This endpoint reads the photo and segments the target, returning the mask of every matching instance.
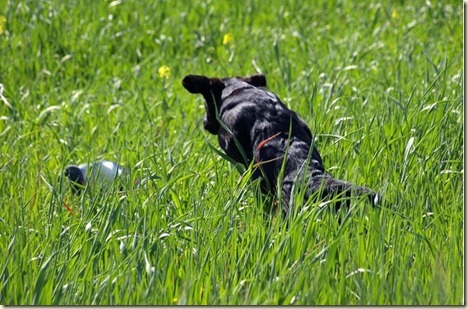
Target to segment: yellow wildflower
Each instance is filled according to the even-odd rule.
[[[0,34],[3,34],[5,32],[5,28],[7,20],[5,17],[0,15]]]
[[[234,38],[232,34],[230,33],[228,33],[223,36],[223,44],[226,45],[231,44],[233,42]]]
[[[398,17],[398,12],[394,9],[393,8],[391,16],[393,19],[397,19]]]
[[[170,76],[170,68],[168,66],[164,65],[162,66],[158,69],[158,73],[161,78],[163,78],[168,79]]]
[[[174,297],[172,301],[173,304],[177,304],[178,300],[178,298]]]

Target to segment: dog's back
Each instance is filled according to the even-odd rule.
[[[324,173],[322,159],[313,144],[313,138],[310,130],[304,121],[299,118],[295,112],[287,108],[276,95],[269,91],[264,87],[256,87],[235,78],[225,80],[226,88],[223,89],[221,97],[222,101],[219,117],[223,124],[218,134],[220,145],[228,155],[237,161],[248,165],[253,160],[259,169],[254,172],[254,177],[263,177],[265,191],[270,191],[275,187],[278,174],[285,160],[285,174],[295,173],[307,160],[314,173]]]
[[[284,153],[288,145],[293,142],[300,142],[304,143],[304,150],[311,148],[313,143],[313,137],[309,128],[305,122],[293,111],[287,108],[275,94],[269,91],[264,87],[256,87],[236,78],[233,78],[225,80],[226,88],[223,89],[221,97],[222,103],[219,113],[219,118],[224,125],[224,130],[217,134],[222,135],[223,139],[227,140],[234,137],[246,142],[242,144],[243,150],[247,152],[249,161],[255,158],[255,149],[263,142],[271,138],[260,150],[265,148],[277,140],[282,140],[289,139],[290,143],[287,143],[281,146],[279,144],[276,150]],[[312,155],[314,160],[322,166],[322,159],[317,151],[313,151]],[[306,159],[308,155],[308,150],[304,154],[307,156],[301,159]],[[264,160],[273,159],[264,157]],[[240,160],[237,161],[244,163]]]

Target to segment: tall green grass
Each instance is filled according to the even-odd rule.
[[[262,1],[107,1],[5,0],[0,7],[0,15],[7,19],[0,41],[0,164],[0,303],[13,305],[118,304],[219,304],[384,305],[464,304],[463,279],[463,203],[462,6],[456,1]],[[248,75],[260,71],[267,75],[268,86],[311,126],[328,170],[336,177],[374,188],[387,198],[383,208],[373,209],[363,201],[356,201],[349,211],[336,214],[310,202],[289,218],[264,213],[274,202],[258,193],[258,185],[217,154],[217,139],[202,130],[203,98],[190,95],[181,87],[181,78],[190,73],[218,76]],[[138,188],[122,194],[112,187],[104,193],[72,197],[62,171],[67,164],[91,161],[103,158],[117,161],[134,169],[133,178],[143,180]],[[170,78],[161,78],[157,70],[163,65],[170,67]],[[230,33],[235,40],[223,45],[223,35]],[[74,210],[73,216],[64,205],[64,201]]]

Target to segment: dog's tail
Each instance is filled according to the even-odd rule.
[[[349,207],[351,197],[362,196],[366,196],[373,207],[377,207],[381,205],[382,201],[382,196],[373,190],[363,186],[359,186],[348,182],[331,177],[328,173],[319,175],[315,175],[308,179],[308,184],[307,191],[304,196],[304,201],[308,200],[310,196],[314,196],[314,200],[321,201],[334,199],[335,210],[339,209],[343,206]],[[289,212],[293,182],[285,180],[283,183],[283,194],[284,198],[283,203],[285,213]]]
[[[345,181],[334,178],[327,174],[321,177],[319,176],[314,177],[311,182],[310,186],[310,190],[312,193],[317,192],[321,192],[321,196],[324,198],[332,198],[338,196],[343,198],[348,199],[353,196],[367,196],[370,202],[374,207],[379,205],[381,201],[380,195],[376,192],[368,188],[363,186],[359,186]]]

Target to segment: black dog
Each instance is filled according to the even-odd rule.
[[[266,193],[275,193],[278,179],[282,180],[283,211],[288,214],[292,203],[291,194],[295,183],[301,183],[305,180],[307,189],[304,196],[305,201],[314,193],[317,198],[322,199],[337,195],[348,197],[353,193],[359,195],[368,195],[373,204],[378,203],[379,195],[370,189],[332,178],[325,170],[319,153],[313,144],[313,136],[307,124],[299,118],[297,114],[286,107],[275,94],[266,89],[266,79],[264,75],[255,75],[248,77],[226,78],[210,78],[198,75],[187,75],[182,82],[184,87],[191,93],[202,94],[205,100],[206,114],[204,120],[204,128],[212,134],[218,135],[219,144],[228,156],[247,167],[253,164],[255,168],[253,172],[253,179],[261,177],[262,191]],[[281,178],[280,171],[284,171]],[[336,208],[340,208],[339,201]]]

